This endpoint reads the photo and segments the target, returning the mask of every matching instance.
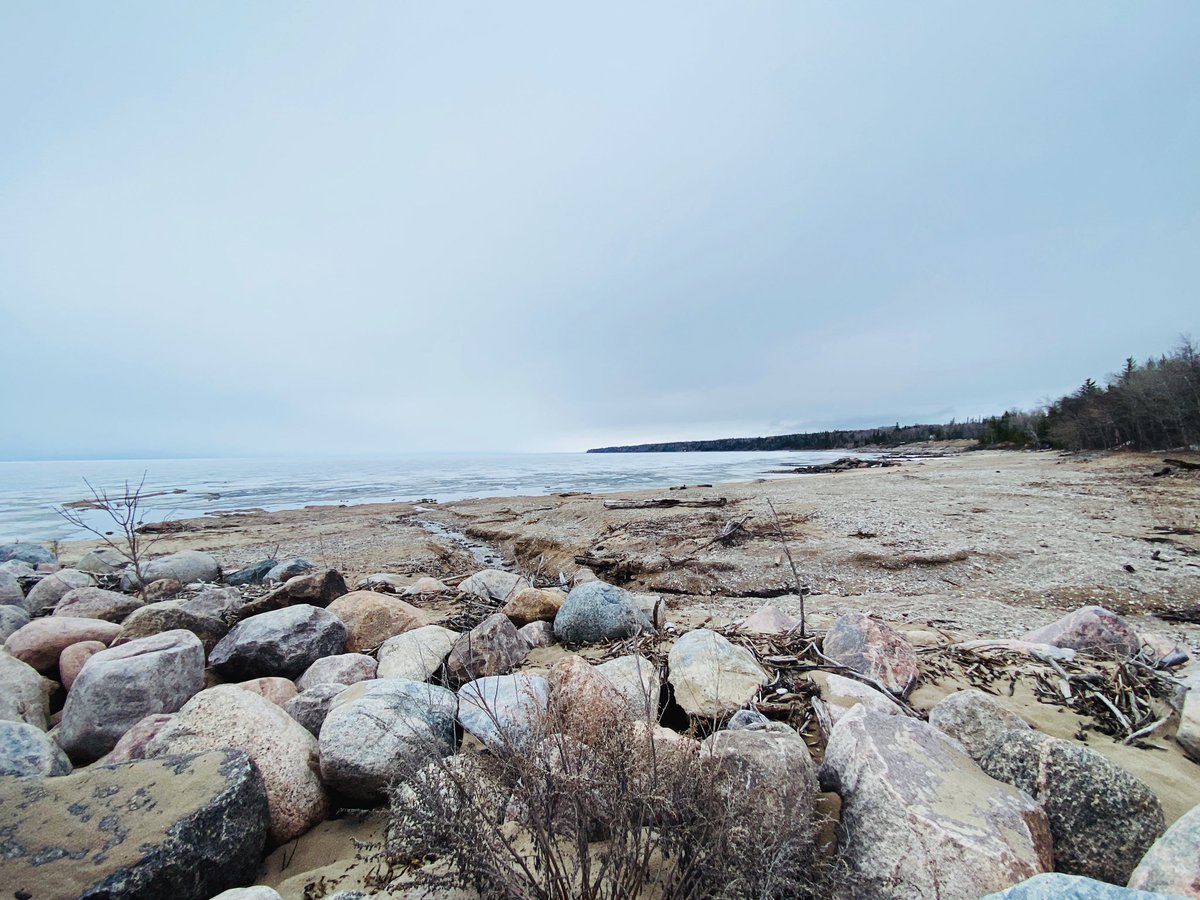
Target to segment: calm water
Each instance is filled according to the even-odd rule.
[[[85,536],[55,513],[56,505],[89,497],[83,478],[111,492],[121,492],[125,479],[137,483],[146,472],[146,491],[184,491],[148,499],[146,521],[199,516],[219,511],[258,507],[269,511],[303,506],[434,499],[442,502],[473,497],[547,494],[568,491],[606,492],[687,484],[741,481],[767,476],[770,469],[831,461],[845,452],[583,454],[578,453],[481,455],[466,454],[402,455],[373,458],[288,459],[195,459],[80,461],[0,462],[0,540],[70,539]],[[101,513],[90,513],[97,527],[106,521]]]

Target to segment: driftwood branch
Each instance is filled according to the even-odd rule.
[[[606,500],[603,505],[607,509],[617,510],[630,509],[647,509],[685,507],[691,508],[712,507],[724,507],[728,501],[725,497],[717,498],[682,499],[674,498],[654,498],[643,500]]]
[[[1177,459],[1164,459],[1163,462],[1168,465],[1172,465],[1185,470],[1200,470],[1200,463],[1193,462]]]

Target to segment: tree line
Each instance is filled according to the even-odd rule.
[[[982,419],[958,423],[899,425],[853,430],[833,430],[762,437],[670,442],[608,447],[591,449],[588,453],[643,452],[782,451],[805,451],[898,446],[907,443],[932,440],[977,440],[985,433],[986,425]]]

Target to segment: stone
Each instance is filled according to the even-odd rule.
[[[552,623],[565,601],[566,595],[563,591],[555,589],[526,588],[512,596],[499,611],[510,619],[517,628],[534,622],[543,621]]]
[[[427,624],[423,612],[395,596],[368,591],[354,591],[341,596],[329,604],[328,610],[345,623],[347,634],[345,648],[347,652],[373,652],[388,639]]]
[[[518,629],[518,633],[529,646],[531,650],[541,647],[551,646],[555,644],[555,637],[552,623],[543,621],[530,623]]]
[[[410,596],[416,596],[447,593],[451,590],[448,586],[438,579],[427,576],[423,576],[415,582],[404,589],[403,594]]]
[[[243,888],[234,888],[223,892],[210,899],[212,900],[282,900],[281,895],[271,887],[259,885]],[[333,900],[331,895],[327,900]],[[363,899],[366,900],[366,894]]]
[[[919,672],[916,653],[908,642],[887,625],[861,613],[850,613],[839,618],[826,634],[823,643],[823,653],[836,662],[877,681],[886,689],[897,696],[905,696],[916,682]]]
[[[100,760],[98,764],[112,765],[145,757],[145,748],[150,742],[173,718],[173,714],[158,713],[147,716],[138,722],[121,737],[112,751]]]
[[[142,590],[142,598],[147,603],[153,603],[174,598],[185,590],[185,585],[175,579],[163,578],[150,583]]]
[[[266,835],[267,805],[262,778],[245,754],[227,749],[203,754],[112,766],[93,766],[62,777],[0,779],[0,835],[4,835],[0,869],[7,896],[38,898],[171,898],[175,900],[205,900],[222,890],[254,880]]]
[[[750,651],[732,644],[722,636],[708,629],[696,629],[685,634],[673,645],[668,658],[668,680],[673,688],[676,701],[689,716],[713,718],[727,715],[746,705],[769,679]]]
[[[1129,888],[1144,891],[1151,891],[1181,897],[1200,898],[1200,806],[1196,806],[1181,817],[1154,843],[1134,869],[1128,883]]]
[[[1135,630],[1120,616],[1102,607],[1088,606],[1079,609],[1048,625],[1030,632],[1023,636],[1022,640],[1032,643],[1043,643],[1058,647],[1126,658],[1136,654],[1140,646],[1140,640]]]
[[[292,840],[325,818],[329,810],[329,802],[325,790],[316,774],[318,751],[317,739],[282,709],[261,696],[233,685],[221,685],[202,691],[190,700],[145,746],[146,758],[157,758],[220,748],[232,748],[248,755],[262,774],[270,813],[270,837],[277,845]]]
[[[979,762],[986,774],[1019,788],[1041,804],[1047,815],[1053,842],[1054,871],[1094,878],[1116,884],[1126,884],[1136,864],[1164,831],[1165,819],[1158,798],[1148,786],[1092,749],[1030,730],[1006,732]]]
[[[523,589],[531,587],[530,583],[522,576],[496,569],[488,569],[479,572],[463,580],[458,587],[461,592],[474,596],[486,602],[504,603]]]
[[[546,677],[550,687],[549,706],[550,721],[556,730],[576,738],[586,744],[612,733],[626,715],[627,705],[625,698],[605,675],[579,656],[567,656],[556,662],[550,669]]]
[[[707,771],[711,773],[719,795],[734,808],[750,807],[763,821],[811,815],[818,788],[817,768],[803,738],[791,728],[781,723],[770,723],[760,728],[717,731],[703,742],[701,758]]]
[[[1192,761],[1200,763],[1200,665],[1194,663],[1177,676],[1185,691],[1176,736],[1176,741],[1180,747]]]
[[[412,774],[424,768],[430,761],[452,753],[456,743],[455,728],[457,701],[454,694],[444,688],[404,679],[380,679],[356,683],[336,697],[320,730],[321,775],[326,785],[351,802],[375,804],[384,798],[388,785],[400,775]]]
[[[890,715],[902,714],[902,710],[891,697],[859,681],[832,673],[824,675],[824,687],[821,698],[827,702],[831,721],[835,723],[843,713],[860,704],[865,704],[877,712]]]
[[[335,570],[331,570],[293,577],[267,596],[279,605],[296,604],[306,604],[323,608],[327,608],[333,601],[347,594],[349,590],[342,575]]]
[[[624,699],[629,713],[636,720],[657,721],[662,684],[658,667],[644,657],[636,655],[628,655],[613,659],[596,666],[596,670],[607,678]]]
[[[1141,643],[1138,656],[1156,668],[1171,669],[1183,665],[1190,660],[1190,652],[1185,645],[1165,635],[1143,633],[1139,635]]]
[[[0,605],[0,643],[7,641],[8,637],[30,622],[30,616],[23,606],[10,606]]]
[[[24,722],[0,721],[0,776],[26,777],[31,776],[53,777],[69,774],[72,769],[69,759],[44,731]]]
[[[106,547],[91,550],[84,554],[73,567],[79,571],[92,575],[110,575],[116,573],[130,564],[130,560],[114,549]]]
[[[0,571],[13,576],[19,580],[36,578],[37,576],[34,568],[27,563],[17,560],[11,560],[0,564]]]
[[[181,602],[180,607],[191,613],[230,622],[236,613],[246,604],[239,588],[233,587],[204,586],[196,595]]]
[[[391,573],[374,573],[359,580],[355,585],[355,590],[381,590],[386,593],[397,593],[404,594],[410,583],[409,576],[400,575]]]
[[[17,577],[7,572],[0,572],[0,606],[10,606],[25,609],[25,594]]]
[[[364,654],[354,653],[346,653],[322,658],[315,661],[295,683],[300,692],[321,683],[336,683],[348,686],[357,682],[377,678],[377,664],[375,659]]]
[[[426,625],[388,639],[380,647],[377,653],[378,662],[376,678],[401,678],[416,681],[426,681],[441,668],[460,633],[439,625]]]
[[[58,667],[59,671],[59,679],[65,689],[70,690],[84,665],[91,657],[107,648],[104,643],[97,641],[82,641],[65,648],[60,655]]]
[[[494,752],[505,753],[518,752],[541,732],[548,708],[550,688],[546,679],[537,675],[512,674],[484,677],[463,685],[458,692],[458,718],[464,730],[479,740]]]
[[[45,610],[53,609],[66,594],[74,589],[94,586],[94,580],[90,575],[73,569],[63,569],[42,579],[29,591],[25,599],[25,609],[35,616]]]
[[[751,634],[786,634],[798,628],[800,623],[799,618],[790,615],[770,604],[765,604],[740,623],[741,630]]]
[[[844,843],[840,854],[859,895],[875,898],[975,897],[1010,886],[1050,868],[1051,842],[1046,815],[1035,802],[1012,787],[986,776],[958,743],[928,724],[905,716],[882,715],[861,704],[843,715],[832,729],[820,773],[821,787],[841,794]]]
[[[24,722],[44,731],[49,728],[49,696],[54,687],[54,683],[42,677],[35,669],[4,650],[0,650],[0,721]]]
[[[47,617],[35,619],[12,634],[5,642],[5,646],[12,655],[43,673],[50,672],[56,667],[60,654],[67,646],[83,641],[96,640],[109,645],[121,629],[120,625],[102,620],[70,617]]]
[[[345,649],[347,629],[338,616],[328,610],[301,604],[253,616],[240,622],[215,646],[209,657],[209,664],[225,679],[240,681],[266,676],[278,676],[291,679],[297,678],[319,658],[340,653]]]
[[[1020,716],[1009,710],[989,695],[977,689],[968,689],[951,694],[941,700],[930,710],[928,722],[960,742],[970,756],[978,762],[986,755],[1001,737],[1011,730],[1029,731],[1030,727]]]
[[[132,612],[143,606],[143,601],[134,596],[95,587],[74,588],[64,594],[55,607],[51,615],[99,619],[116,623],[120,623]]]
[[[266,559],[243,568],[231,574],[226,574],[223,579],[226,584],[234,586],[242,586],[261,585],[270,571],[277,565],[278,561],[274,559]]]
[[[281,708],[286,708],[286,704],[297,696],[299,692],[295,683],[285,678],[268,676],[241,682],[235,685],[242,689],[258,694]]]
[[[199,551],[190,550],[175,553],[152,560],[144,566],[143,575],[147,584],[160,579],[172,579],[187,585],[199,582],[215,583],[220,581],[221,573],[220,566],[212,555]],[[138,586],[137,574],[127,571],[122,580],[122,588],[127,589]]]
[[[446,663],[448,676],[451,683],[460,685],[472,680],[489,676],[508,674],[525,659],[529,652],[529,646],[520,636],[510,620],[502,614],[497,613],[490,616],[470,631],[459,636],[451,650]]]
[[[177,601],[158,601],[141,607],[132,612],[121,624],[119,632],[112,641],[113,647],[156,634],[176,630],[186,630],[195,635],[202,643],[207,653],[211,652],[229,630],[227,625],[218,617],[198,614]]]
[[[567,643],[594,643],[618,640],[655,630],[652,622],[641,608],[636,597],[628,591],[601,581],[593,581],[574,587],[556,616],[554,622],[555,635],[561,641]]]
[[[43,546],[36,544],[23,542],[8,544],[0,544],[0,563],[16,560],[33,566],[53,563],[56,561],[54,555]]]
[[[315,736],[319,736],[320,730],[334,699],[346,689],[345,685],[333,683],[322,683],[314,686],[300,693],[285,704],[285,711]]]
[[[744,709],[735,713],[726,724],[726,730],[762,730],[770,724],[770,720],[756,710]]]
[[[1047,873],[1035,876],[1005,890],[988,895],[982,900],[1172,900],[1161,894],[1124,888],[1081,876],[1059,873]]]
[[[316,566],[308,560],[301,558],[292,558],[279,562],[269,570],[263,578],[262,582],[267,585],[286,582],[295,577],[310,574],[316,571]]]
[[[76,679],[65,704],[58,742],[72,758],[92,762],[112,750],[122,735],[148,714],[175,712],[204,687],[204,654],[201,641],[189,631],[176,630],[145,638],[98,652],[88,660]]]

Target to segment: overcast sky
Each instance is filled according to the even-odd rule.
[[[0,459],[448,450],[568,450],[632,441],[712,438],[979,416],[1037,403],[1118,369],[1124,357],[1167,352],[1182,332],[1200,338],[1200,10],[1198,2],[889,3],[582,3],[10,2],[0,4]]]

